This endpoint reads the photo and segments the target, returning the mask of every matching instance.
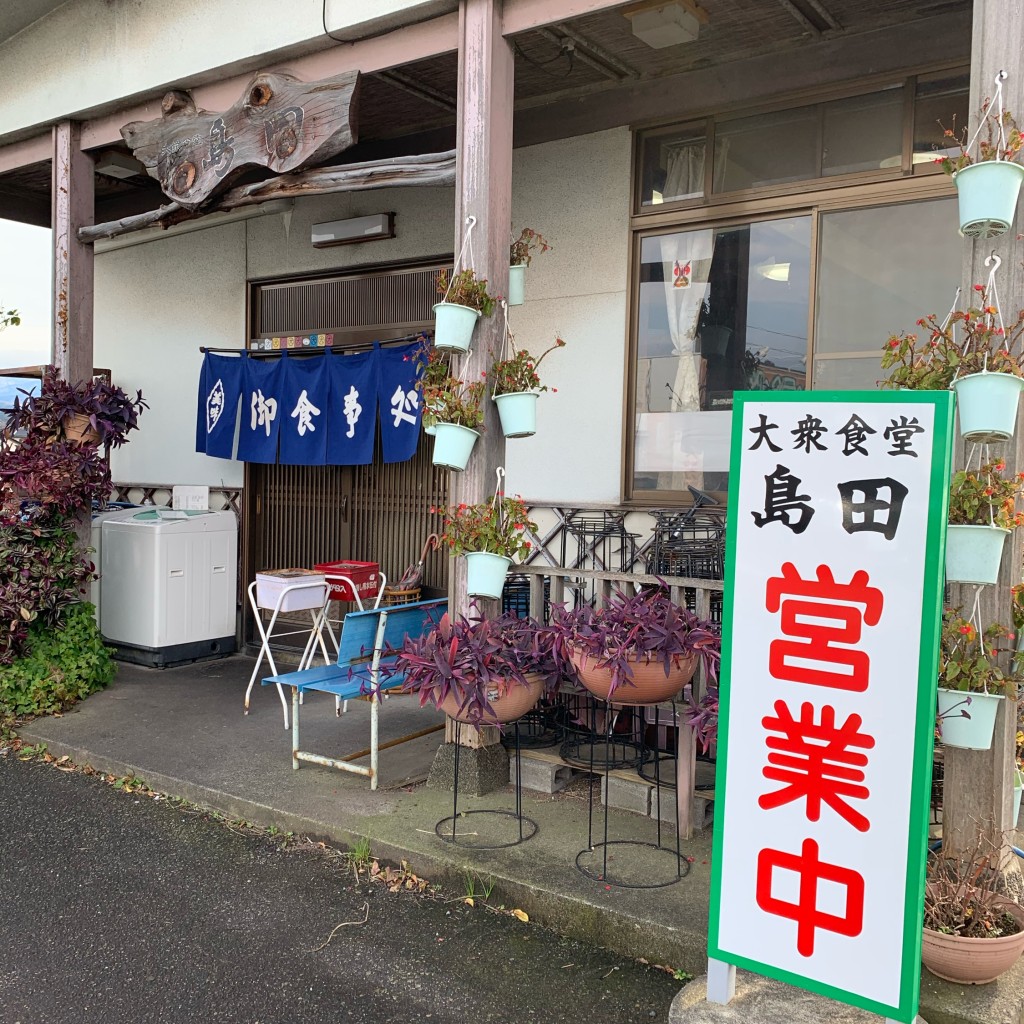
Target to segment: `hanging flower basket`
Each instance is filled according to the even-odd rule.
[[[536,433],[536,410],[539,391],[527,391],[497,395],[494,399],[498,409],[503,435],[507,438],[529,437]]]
[[[992,748],[995,720],[1000,701],[1005,699],[1002,695],[989,693],[971,693],[959,690],[949,690],[939,687],[938,692],[938,704],[941,738],[944,745],[965,749],[986,750]]]
[[[949,524],[947,528],[946,557],[946,581],[952,583],[995,584],[998,578],[1004,544],[1010,531],[1001,527],[978,525],[957,525]]]
[[[502,595],[505,581],[512,559],[502,555],[484,551],[471,551],[465,553],[467,568],[467,594],[471,596],[499,599]]]
[[[1024,166],[1007,160],[989,160],[969,165],[955,172],[953,178],[958,194],[961,236],[984,239],[997,237],[1009,230],[1014,218],[1022,181],[1024,181]]]
[[[979,372],[956,379],[952,384],[956,394],[961,433],[965,440],[975,443],[988,443],[1005,441],[1012,437],[1016,428],[1020,393],[1024,387],[1024,379],[1013,374],[1000,372]]]
[[[465,470],[474,446],[480,434],[476,431],[458,424],[440,422],[435,425],[433,464],[446,467],[460,472]]]

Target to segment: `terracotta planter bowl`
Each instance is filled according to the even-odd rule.
[[[98,443],[100,439],[99,432],[92,427],[89,417],[82,414],[75,414],[62,423],[65,438],[69,441],[75,443]]]
[[[503,696],[496,690],[487,695],[494,713],[495,718],[485,718],[481,724],[509,723],[519,719],[537,704],[543,692],[543,677],[533,673],[526,673],[527,685],[512,685]],[[438,706],[448,717],[470,725],[468,717],[459,714],[459,703],[454,694],[449,694]]]
[[[966,938],[942,933],[925,927],[923,931],[922,960],[926,968],[940,979],[962,984],[985,984],[995,980],[1014,965],[1024,950],[1024,930],[1013,935],[994,938]],[[1024,925],[1024,908],[1008,901],[1004,906],[1017,922]]]
[[[678,694],[691,679],[696,669],[699,655],[695,652],[677,661],[671,668],[667,677],[662,661],[636,661],[632,663],[634,686],[623,682],[616,688],[611,698],[613,703],[629,705],[645,705],[659,703]],[[612,678],[611,669],[601,665],[587,654],[576,649],[570,648],[570,659],[577,670],[581,681],[586,689],[600,699],[607,700]]]

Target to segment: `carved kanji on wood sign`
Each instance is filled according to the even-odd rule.
[[[175,90],[164,95],[161,118],[147,122],[133,122],[121,128],[121,135],[152,177],[158,179],[165,194],[188,210],[198,209],[215,193],[223,191],[243,168],[259,166],[279,174],[294,171],[326,160],[357,142],[357,119],[354,113],[359,74],[355,71],[308,84],[282,73],[260,73],[253,78],[242,100],[222,114],[197,110],[190,94]]]

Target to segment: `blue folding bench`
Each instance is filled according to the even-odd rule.
[[[396,656],[383,657],[385,649],[399,647],[406,637],[416,638],[432,630],[447,610],[447,599],[438,599],[350,612],[343,619],[336,664],[304,669],[262,678],[262,685],[290,686],[292,691],[292,767],[298,770],[301,760],[369,776],[372,790],[377,788],[379,751],[442,729],[443,723],[390,741],[382,746],[378,744],[378,717],[381,693],[402,687],[405,677],[400,674],[389,677],[383,690],[380,686],[380,665],[394,662]],[[330,693],[343,702],[365,696],[371,703],[371,731],[369,748],[338,759],[301,750],[299,741],[300,695],[308,690]],[[352,761],[365,757],[369,753],[370,767],[355,765]]]

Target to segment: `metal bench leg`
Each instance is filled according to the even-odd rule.
[[[300,694],[298,688],[293,686],[292,689],[292,764],[293,770],[298,770],[300,766],[300,762],[296,755],[300,748],[299,737],[299,724]]]
[[[378,747],[378,722],[379,696],[375,692],[371,698],[371,738],[370,765],[371,773],[370,777],[371,785],[371,791],[377,789],[378,781],[379,754]]]

